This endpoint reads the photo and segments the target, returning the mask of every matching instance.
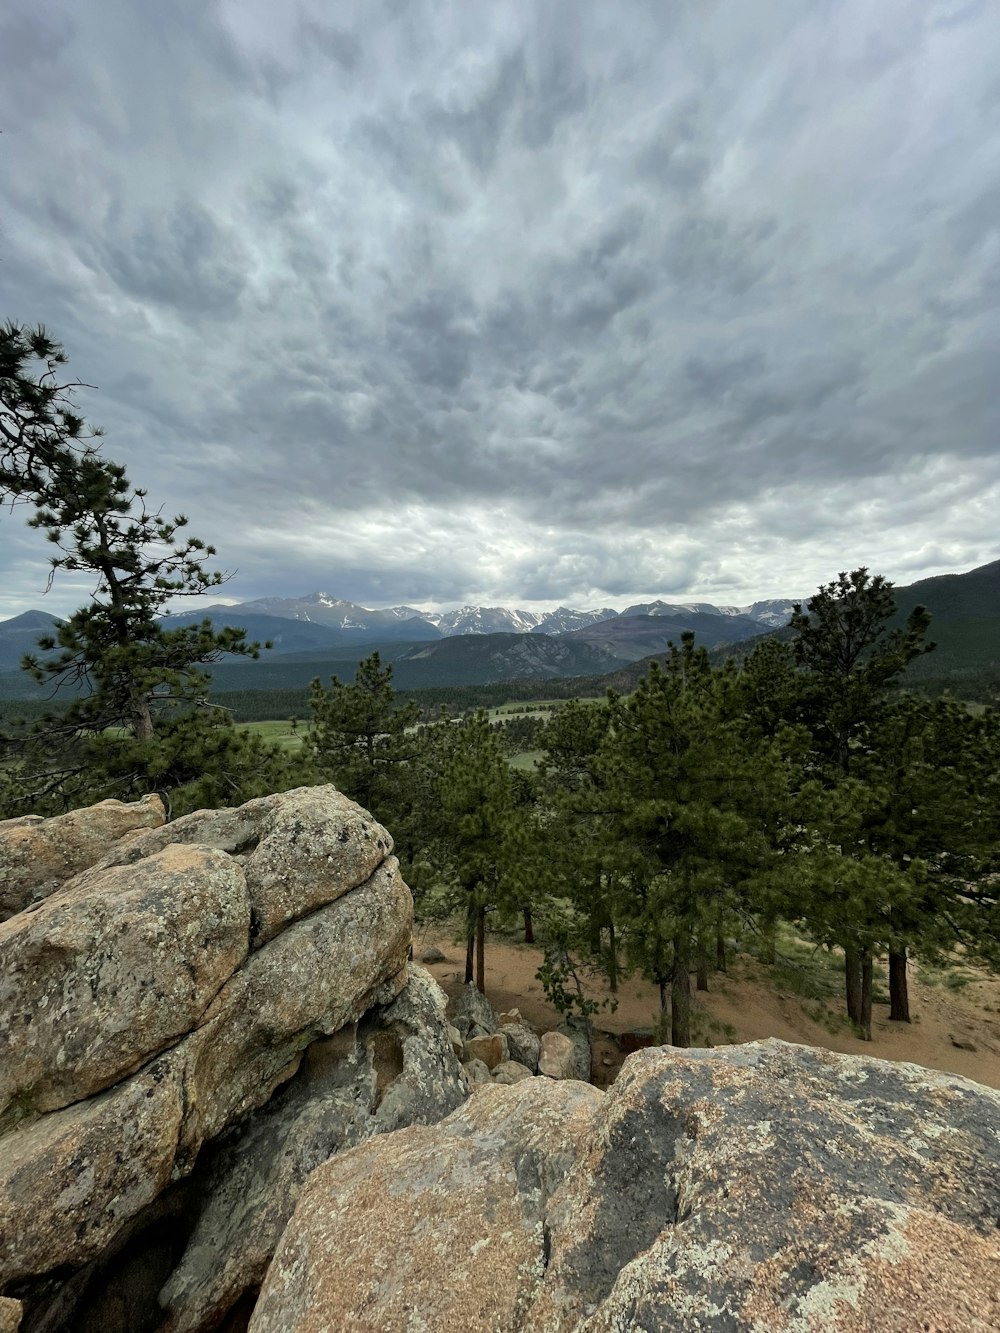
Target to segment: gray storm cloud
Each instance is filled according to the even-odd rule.
[[[1000,407],[995,371],[1000,334],[1000,30],[993,5],[943,0],[769,0],[686,3],[359,4],[274,6],[257,0],[136,7],[125,0],[8,0],[0,25],[1,315],[45,324],[65,343],[74,373],[100,388],[80,401],[139,483],[218,546],[235,598],[324,588],[359,602],[620,602],[656,595],[735,601],[806,591],[842,568],[864,562],[904,582],[996,558]],[[46,553],[13,514],[0,525],[6,615],[40,603]],[[77,592],[56,588],[44,606],[67,611]]]

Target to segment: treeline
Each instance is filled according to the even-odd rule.
[[[580,961],[604,970],[613,989],[622,968],[638,968],[659,990],[664,1035],[681,1046],[691,1039],[691,977],[702,987],[726,961],[726,939],[755,933],[766,956],[781,920],[843,956],[847,1014],[869,1039],[875,971],[887,967],[892,1020],[910,1021],[907,965],[911,956],[942,964],[957,959],[1000,967],[1000,724],[989,709],[976,715],[952,699],[929,699],[894,689],[908,663],[926,652],[927,615],[917,607],[903,628],[891,630],[892,586],[862,569],[828,584],[795,617],[789,642],[763,641],[742,665],[714,666],[689,636],[625,698],[610,691],[606,708],[571,701],[556,709],[534,738],[544,755],[536,778],[509,769],[502,732],[482,713],[420,729],[414,704],[401,706],[377,657],[364,664],[354,685],[314,686],[314,759],[317,769],[374,811],[393,832],[421,911],[461,910],[468,924],[467,976],[483,984],[487,915],[523,916],[546,944],[545,984],[558,1003],[588,1007],[574,981]]]

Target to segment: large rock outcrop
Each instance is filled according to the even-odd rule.
[[[306,1173],[332,1152],[377,1133],[451,1112],[468,1091],[449,1038],[444,995],[426,973],[407,967],[413,908],[385,829],[332,787],[306,788],[114,838],[84,836],[88,812],[104,827],[106,811],[76,812],[76,873],[53,883],[50,859],[38,862],[43,894],[23,875],[18,891],[30,907],[0,924],[0,1294],[23,1298],[30,1326],[47,1329],[209,1328],[257,1285]],[[182,1245],[164,1270],[142,1260],[143,1235],[162,1232],[168,1217]],[[131,1295],[109,1302],[103,1289],[129,1253]],[[41,847],[54,843],[47,822],[12,821],[0,837],[28,828]],[[150,1314],[164,1280],[162,1317]]]
[[[89,808],[46,819],[34,815],[0,823],[0,922],[44,899],[69,879],[94,863],[119,840],[139,829],[154,828],[165,824],[166,814],[161,797],[152,795],[134,803],[107,800]]]
[[[840,1331],[929,1329],[979,1333],[1000,1328],[1000,1095],[958,1077],[770,1041],[714,1051],[653,1049],[633,1055],[606,1096],[579,1082],[527,1078],[510,1087],[484,1086],[464,1107],[433,1128],[412,1128],[331,1159],[310,1175],[272,1263],[250,1323],[251,1333],[414,1330],[552,1333],[674,1329]]]

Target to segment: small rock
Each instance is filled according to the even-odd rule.
[[[533,1073],[537,1071],[541,1044],[539,1037],[524,1024],[502,1026],[501,1031],[506,1038],[511,1059],[516,1061],[530,1069]]]
[[[438,964],[448,961],[445,954],[435,946],[431,946],[421,955],[420,962],[426,965]]]
[[[518,1026],[523,1025],[524,1021],[518,1008],[514,1008],[510,1010],[500,1014],[498,1020],[500,1026]]]
[[[558,1032],[545,1032],[541,1039],[538,1069],[540,1074],[555,1079],[576,1079],[576,1052],[572,1041],[565,1034]]]
[[[492,1077],[493,1082],[502,1085],[511,1085],[524,1079],[533,1077],[532,1071],[522,1064],[514,1060],[509,1060],[500,1064],[494,1069]]]
[[[951,1043],[955,1048],[966,1051],[972,1052],[976,1052],[978,1048],[975,1044],[967,1039],[957,1038],[953,1035],[949,1034]]]
[[[465,1044],[465,1053],[469,1060],[480,1060],[491,1070],[510,1059],[510,1053],[506,1037],[502,1032],[470,1038]]]
[[[456,1056],[461,1060],[464,1053],[464,1042],[460,1032],[450,1022],[448,1025],[448,1034],[452,1049]]]
[[[488,1084],[492,1082],[489,1068],[483,1061],[477,1058],[471,1058],[463,1066],[471,1089],[484,1084]]]
[[[469,982],[465,986],[456,1006],[454,1025],[463,1036],[478,1035],[473,1029],[479,1029],[481,1033],[491,1034],[496,1032],[498,1026],[495,1015],[486,997],[481,993],[473,982]]]
[[[569,1038],[573,1045],[575,1054],[575,1072],[572,1076],[584,1082],[590,1082],[592,1067],[592,1028],[588,1018],[570,1015],[556,1030]]]

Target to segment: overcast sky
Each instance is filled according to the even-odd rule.
[[[0,15],[0,317],[43,323],[65,344],[86,417],[107,429],[105,452],[218,550],[230,600],[324,590],[367,605],[488,603],[614,605],[652,596],[734,603],[809,592],[840,570],[865,564],[903,584],[1000,556],[1000,15],[996,0],[362,0],[162,0],[5,0]],[[66,613],[87,590],[64,580],[44,598],[46,546],[17,513],[0,515],[0,618],[34,607]]]

